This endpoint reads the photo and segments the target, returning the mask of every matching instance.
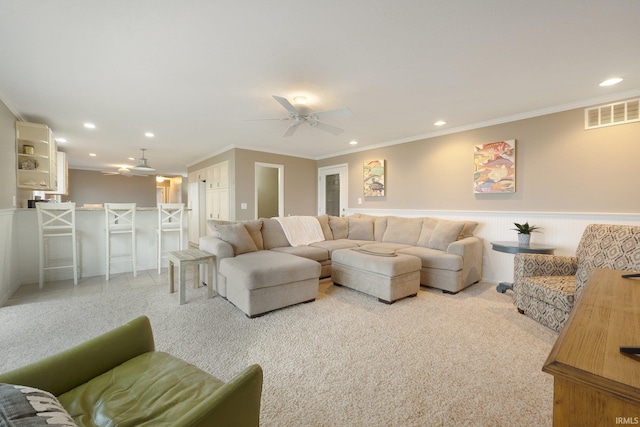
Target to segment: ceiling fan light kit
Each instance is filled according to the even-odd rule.
[[[295,105],[285,98],[273,95],[273,98],[289,112],[289,117],[280,119],[254,119],[257,120],[293,120],[282,135],[284,137],[289,137],[293,135],[300,124],[308,123],[312,127],[330,133],[334,135],[338,135],[342,133],[343,129],[325,122],[322,120],[344,117],[349,117],[353,115],[349,108],[345,108],[315,112],[311,108],[306,105],[307,101],[306,97],[302,96],[297,96],[293,98]]]

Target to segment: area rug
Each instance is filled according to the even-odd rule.
[[[72,346],[143,314],[151,319],[157,348],[184,359],[226,381],[249,364],[259,363],[264,371],[261,426],[502,426],[525,425],[548,426],[552,424],[553,378],[540,370],[558,334],[517,313],[509,293],[499,294],[490,283],[479,283],[453,296],[423,287],[418,296],[387,305],[359,292],[335,286],[324,280],[317,301],[276,311],[255,319],[249,319],[229,302],[219,297],[207,301],[205,288],[188,290],[188,304],[179,306],[177,293],[169,294],[164,286],[132,288],[0,308],[0,372],[12,369]]]

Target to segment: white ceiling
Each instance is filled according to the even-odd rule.
[[[21,119],[48,124],[56,136],[69,139],[59,147],[68,154],[70,167],[103,170],[136,163],[126,159],[140,157],[140,148],[146,148],[150,164],[163,174],[185,173],[187,166],[232,146],[316,158],[353,150],[348,141],[359,140],[358,149],[408,141],[480,125],[640,95],[640,0],[471,0],[415,1],[351,0],[296,1],[100,0],[0,0],[0,97]],[[354,116],[329,122],[346,130],[338,136],[302,126],[291,139],[280,137],[290,122],[243,120],[255,118],[288,116],[272,96],[307,95],[314,111],[350,107]],[[614,87],[598,87],[599,82],[615,75],[625,79]],[[82,127],[89,120],[98,127],[91,131]],[[441,119],[448,123],[440,129],[432,124]],[[153,139],[143,137],[145,131],[156,133]]]

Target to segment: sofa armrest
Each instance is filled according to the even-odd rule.
[[[470,236],[451,243],[447,248],[447,253],[457,255],[463,257],[462,280],[462,286],[465,287],[482,279],[483,255],[483,240],[474,236]]]
[[[209,236],[204,236],[199,238],[199,249],[210,253],[216,256],[216,260],[219,269],[219,263],[222,259],[234,256],[233,246],[227,242],[215,237]]]
[[[260,366],[255,364],[246,368],[187,413],[176,421],[175,425],[190,427],[209,427],[218,426],[241,427],[258,427],[259,423],[260,408],[263,378],[263,373]]]
[[[58,396],[106,372],[132,358],[155,349],[153,336],[149,319],[145,316],[141,316],[130,322],[69,349],[34,363],[0,375],[0,382],[29,386],[48,391]]]
[[[577,270],[577,258],[572,256],[564,256],[541,254],[517,253],[514,258],[514,281],[518,282],[520,278],[534,276],[566,276],[575,275]]]
[[[447,253],[452,254],[458,255],[463,257],[471,255],[471,252],[475,252],[479,251],[481,256],[483,249],[482,245],[482,241],[479,237],[471,236],[456,241],[450,244],[447,248]]]

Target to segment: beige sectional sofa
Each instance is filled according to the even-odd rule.
[[[252,317],[293,304],[312,301],[318,293],[318,278],[331,276],[332,254],[335,250],[357,248],[378,251],[393,251],[398,254],[409,255],[420,259],[420,284],[454,294],[481,279],[483,246],[481,239],[472,235],[478,223],[470,221],[454,221],[425,217],[417,218],[355,214],[348,217],[337,217],[325,215],[315,217],[319,222],[324,240],[300,246],[292,246],[278,220],[265,218],[239,223],[224,223],[208,222],[213,235],[200,238],[199,248],[215,255],[218,269],[217,292]]]

